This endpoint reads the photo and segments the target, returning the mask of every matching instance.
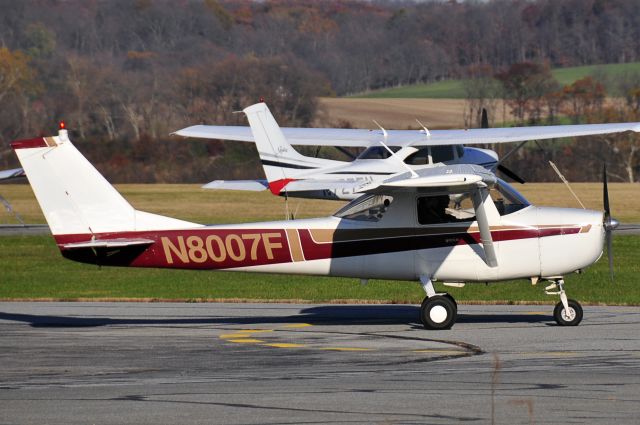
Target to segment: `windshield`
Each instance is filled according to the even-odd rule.
[[[391,196],[381,195],[368,195],[356,199],[345,206],[334,214],[337,218],[365,221],[379,221],[387,211],[393,199]]]
[[[359,155],[356,159],[383,159],[390,158],[391,154],[385,147],[381,146],[373,146],[368,148]],[[400,150],[400,146],[391,146],[389,147],[394,153]]]
[[[507,215],[522,209],[530,205],[530,203],[514,188],[503,180],[498,178],[498,183],[491,189],[490,193],[493,200],[500,215]]]

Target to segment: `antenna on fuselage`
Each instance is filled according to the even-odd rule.
[[[372,120],[382,131],[385,142],[379,140],[379,141],[386,149],[391,155],[393,157],[397,159],[411,174],[412,178],[416,178],[419,177],[417,173],[412,169],[399,157],[387,146],[386,142],[388,138],[388,134],[386,130],[376,121]]]

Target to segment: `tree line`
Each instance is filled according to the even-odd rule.
[[[214,175],[227,178],[256,176],[260,167],[251,147],[217,143],[169,141],[169,132],[199,122],[237,124],[245,122],[233,112],[264,97],[283,125],[309,126],[315,116],[318,96],[342,95],[392,86],[467,77],[471,119],[480,106],[496,96],[496,83],[520,122],[553,121],[572,107],[581,120],[634,118],[633,100],[621,103],[616,116],[604,100],[586,105],[584,99],[574,102],[547,78],[534,69],[532,79],[543,85],[529,84],[526,94],[507,87],[509,80],[501,77],[515,64],[548,67],[640,61],[640,14],[635,0],[520,0],[411,2],[282,0],[261,2],[209,0],[24,0],[0,0],[0,167],[16,165],[7,143],[13,139],[51,132],[53,123],[63,118],[71,123],[75,140],[110,178],[119,181],[203,181]],[[613,172],[625,181],[630,175],[621,164]],[[637,159],[628,168],[637,175]],[[610,150],[607,156],[622,164]],[[581,173],[576,179],[591,179]]]

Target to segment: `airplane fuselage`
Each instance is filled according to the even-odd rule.
[[[56,240],[64,256],[72,260],[103,265],[210,270],[229,270],[274,273],[284,273],[414,281],[424,274],[435,280],[457,282],[482,282],[509,279],[556,276],[584,268],[597,260],[602,252],[603,230],[601,212],[567,209],[530,207],[506,216],[491,226],[491,233],[498,252],[498,267],[490,267],[486,264],[477,223],[470,222],[420,226],[413,220],[402,225],[390,212],[385,218],[391,224],[387,227],[382,223],[366,223],[334,217],[244,224],[207,226],[191,229],[95,234],[96,240],[113,240],[120,238],[148,239],[151,244],[121,248],[73,248],[74,244],[88,241],[92,235],[56,235]],[[397,200],[396,209],[402,208],[403,201]]]

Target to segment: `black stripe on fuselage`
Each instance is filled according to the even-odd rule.
[[[302,169],[316,169],[319,167],[306,166],[302,165],[285,163],[277,161],[265,160],[261,160],[262,165],[281,167],[281,168]]]
[[[328,174],[334,174],[355,175],[391,175],[396,173],[390,172],[378,172],[358,171],[343,171],[345,172],[339,171],[341,172],[335,172],[325,173]]]

